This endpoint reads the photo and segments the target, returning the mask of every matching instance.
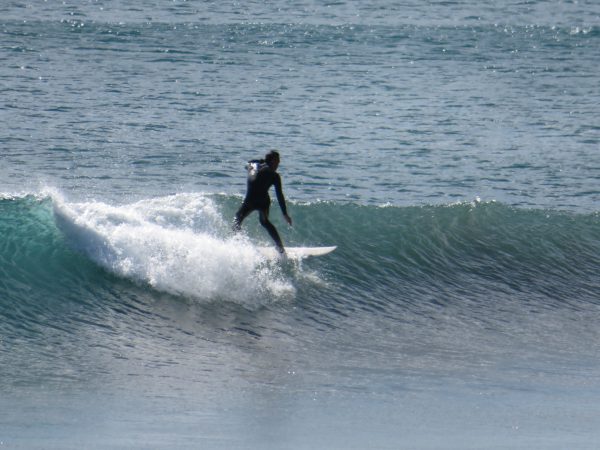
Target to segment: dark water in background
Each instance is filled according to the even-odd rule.
[[[2,26],[1,113],[7,126],[0,140],[4,149],[3,178],[8,190],[36,192],[47,183],[80,198],[144,198],[184,191],[239,193],[242,162],[273,147],[281,149],[289,195],[299,200],[351,200],[359,203],[436,204],[480,198],[516,205],[595,211],[598,203],[598,72],[600,57],[597,3],[530,2],[483,6],[464,2],[399,7],[383,2],[368,8],[345,4],[302,3],[267,7],[261,4],[234,7],[218,4],[175,2],[167,6],[90,2],[79,6],[48,3],[43,7],[4,6]]]
[[[598,440],[598,348],[600,222],[599,217],[599,6],[594,2],[410,3],[331,3],[87,2],[76,4],[49,1],[42,4],[11,2],[0,5],[0,102],[2,163],[0,167],[0,447],[23,448],[593,448]],[[244,223],[247,234],[232,239],[228,228],[244,187],[243,162],[271,148],[281,148],[284,185],[295,227],[286,229],[274,204],[271,216],[289,245],[339,245],[334,254],[301,262],[269,263],[260,258],[255,247],[269,242],[254,217]]]

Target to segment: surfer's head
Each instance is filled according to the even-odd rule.
[[[265,160],[268,165],[274,170],[276,170],[280,162],[280,157],[279,153],[275,150],[271,151],[265,155]]]

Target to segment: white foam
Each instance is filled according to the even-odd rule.
[[[69,203],[54,192],[52,198],[58,224],[73,246],[98,264],[115,274],[148,284],[158,290],[203,300],[216,300],[223,299],[248,304],[261,303],[293,294],[294,288],[275,265],[270,265],[243,236],[229,236],[224,230],[230,229],[212,199],[201,194],[182,194],[140,201],[132,204],[116,206],[100,202]]]

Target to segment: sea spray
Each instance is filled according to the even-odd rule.
[[[146,200],[126,205],[111,205],[97,201],[77,203],[70,203],[56,195],[52,200],[58,224],[71,246],[85,255],[102,267],[120,276],[147,284],[158,290],[178,295],[204,300],[224,299],[250,305],[267,301],[274,296],[279,297],[293,294],[294,287],[285,280],[276,266],[267,262],[244,236],[224,235],[225,226],[213,201],[200,194],[184,194]]]

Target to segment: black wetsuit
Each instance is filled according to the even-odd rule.
[[[275,227],[268,219],[271,200],[268,193],[271,186],[274,186],[279,205],[284,216],[288,215],[284,196],[282,190],[280,175],[262,160],[249,161],[250,167],[247,185],[247,191],[246,196],[234,219],[234,230],[239,230],[244,219],[252,212],[256,210],[259,212],[259,219],[262,226],[264,226],[275,243],[279,251],[283,252],[283,245],[280,237]]]

